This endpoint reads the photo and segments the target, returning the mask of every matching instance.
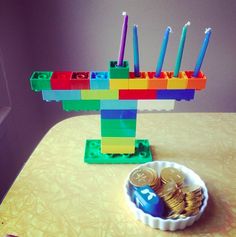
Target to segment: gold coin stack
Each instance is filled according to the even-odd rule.
[[[189,216],[198,214],[200,210],[201,204],[202,206],[203,195],[201,187],[197,185],[190,185],[182,188],[182,192],[183,192],[185,196],[184,201],[185,199],[185,208],[183,214],[185,216]]]
[[[154,190],[158,190],[161,183],[158,177],[157,172],[153,169],[149,167],[141,167],[143,168],[136,169],[130,174],[129,179],[130,182],[133,186],[138,187],[148,185]]]
[[[167,183],[162,185],[160,189],[159,189],[157,193],[164,201],[168,209],[168,214],[180,214],[184,211],[185,207],[184,195],[182,191],[174,181],[171,181]]]
[[[171,181],[173,181],[178,185],[176,186],[180,187],[182,186],[184,182],[184,178],[185,178],[182,172],[177,169],[173,167],[170,167],[162,169],[161,174],[160,172],[160,177],[163,184],[165,184]]]

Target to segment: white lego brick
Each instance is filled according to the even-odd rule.
[[[175,100],[139,100],[138,103],[138,110],[141,111],[162,111],[162,110],[166,111],[170,111],[174,109],[175,104]]]

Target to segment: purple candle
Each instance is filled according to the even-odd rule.
[[[124,54],[125,49],[126,39],[128,24],[128,16],[126,12],[123,12],[122,14],[124,17],[123,25],[122,30],[121,38],[120,43],[120,47],[118,61],[117,66],[123,66]]]

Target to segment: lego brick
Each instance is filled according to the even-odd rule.
[[[107,110],[111,109],[114,110],[118,109],[116,110],[125,109],[137,109],[137,100],[121,100],[123,101],[117,100],[101,100],[101,110]]]
[[[110,82],[110,89],[129,89],[129,79],[111,79],[109,80]]]
[[[136,129],[121,129],[123,128],[117,129],[110,128],[104,127],[102,124],[101,129],[101,136],[104,137],[135,137],[136,135]]]
[[[74,72],[73,71],[72,76],[70,79],[70,89],[90,89],[90,73],[88,72]]]
[[[162,100],[139,100],[138,103],[138,110],[141,111],[170,111],[174,109],[175,104],[175,100],[167,99],[168,100],[162,99],[164,100],[160,99]]]
[[[104,137],[135,137],[136,131],[136,119],[101,119],[101,136]]]
[[[98,100],[77,100],[79,101],[73,100],[63,100],[62,102],[63,110],[68,111],[95,111],[100,110],[100,101]]]
[[[147,72],[148,82],[148,89],[166,89],[167,87],[168,76],[166,72],[161,72],[160,77],[156,78],[155,75],[156,72]]]
[[[109,66],[109,72],[110,78],[116,78],[114,79],[121,78],[127,78],[128,80],[129,76],[129,65],[128,61],[124,61],[123,63],[125,64],[121,67],[117,66],[117,61],[110,61]]]
[[[184,90],[158,90],[157,93],[157,98],[158,100],[165,99],[174,99],[179,101],[182,100],[190,100],[194,99],[195,90],[191,89],[186,89]]]
[[[113,154],[117,154],[118,152],[118,154],[122,153],[129,154],[133,154],[135,151],[135,147],[133,144],[132,146],[126,145],[103,145],[102,143],[101,148],[101,153]]]
[[[51,88],[51,85],[50,80],[53,72],[47,71],[36,71],[31,75],[30,80],[31,89],[35,91],[48,90],[52,89]]]
[[[135,130],[136,128],[136,119],[101,119],[101,126],[103,130],[118,129],[128,129]]]
[[[43,100],[49,101],[53,101],[70,100],[80,100],[81,98],[81,91],[79,90],[42,90],[42,94]]]
[[[101,118],[104,119],[136,119],[137,114],[137,110],[101,110]]]
[[[133,164],[144,163],[152,161],[152,157],[148,140],[136,140],[135,143],[135,150],[134,154],[127,154],[123,153],[119,154],[102,154],[101,151],[101,144],[100,140],[87,140],[86,143],[85,153],[84,158],[84,162],[88,163],[103,164]]]
[[[130,72],[129,75],[130,79],[129,80],[129,89],[147,89],[148,87],[148,81],[146,72],[140,72],[140,77],[135,77],[135,76],[134,72]]]
[[[81,93],[81,99],[84,100],[104,100],[108,99],[109,100],[113,99],[114,100],[119,98],[118,94],[118,90],[82,90]]]
[[[147,89],[134,89],[132,90],[119,90],[119,99],[122,100],[127,100],[132,99],[130,100],[141,99],[157,99],[157,90]]]
[[[97,90],[102,89],[100,90],[104,89],[108,89],[110,88],[109,81],[109,74],[108,72],[104,72],[99,71],[95,72],[91,72],[90,77],[90,89],[96,90],[97,88]]]
[[[186,72],[181,71],[180,73],[179,71],[179,77],[173,77],[174,72],[167,72],[168,78],[169,76],[167,84],[167,89],[186,89],[187,87],[188,78],[187,77],[185,73]]]
[[[193,75],[193,71],[185,71],[185,73],[188,78],[187,89],[194,89],[198,90],[205,89],[206,85],[207,78],[206,77],[202,71],[199,72],[198,77],[192,77]]]
[[[101,142],[102,145],[122,145],[120,146],[125,145],[134,146],[135,144],[135,138],[133,137],[102,137]]]
[[[54,90],[67,90],[71,88],[70,85],[70,81],[72,74],[73,73],[68,71],[66,72],[53,72],[51,79],[51,88]]]
[[[104,153],[134,153],[135,147],[135,138],[133,137],[102,137],[101,142],[101,152]]]

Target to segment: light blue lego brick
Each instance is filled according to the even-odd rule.
[[[104,89],[108,89],[110,88],[109,81],[109,74],[108,72],[100,71],[95,71],[90,73],[90,89],[102,89],[100,90]]]
[[[79,90],[42,90],[42,94],[43,100],[50,101],[54,101],[71,100],[80,100],[81,98],[81,91]]]
[[[115,110],[128,109],[132,109],[136,110],[137,108],[137,100],[101,100],[101,102],[100,106],[101,110]]]

